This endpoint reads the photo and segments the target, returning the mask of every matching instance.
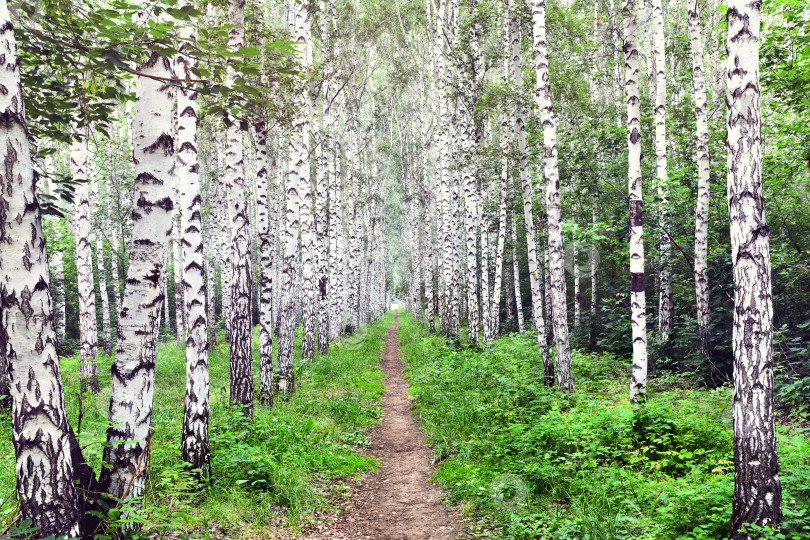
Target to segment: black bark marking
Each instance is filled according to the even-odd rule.
[[[645,291],[645,273],[642,272],[638,273],[631,273],[631,292],[637,293]]]

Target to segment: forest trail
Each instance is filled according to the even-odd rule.
[[[385,391],[382,401],[383,417],[372,438],[370,453],[382,462],[380,472],[364,475],[357,484],[355,492],[342,515],[328,530],[309,536],[310,540],[454,540],[463,537],[461,522],[439,502],[441,489],[427,481],[431,473],[429,448],[425,445],[423,433],[416,425],[410,410],[410,401],[407,395],[408,385],[403,376],[404,365],[399,356],[397,333],[400,321],[397,315],[386,336],[381,368],[384,374]]]

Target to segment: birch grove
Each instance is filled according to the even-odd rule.
[[[437,0],[195,3],[160,0],[147,6],[124,0],[105,5],[0,1],[0,132],[5,166],[0,173],[0,433],[0,528],[2,534],[83,537],[197,533],[201,522],[228,535],[231,519],[262,537],[315,521],[313,507],[331,509],[322,487],[370,467],[355,451],[370,443],[384,470],[398,470],[402,454],[377,441],[391,426],[391,398],[407,387],[437,457],[437,482],[492,525],[492,535],[513,538],[518,523],[537,534],[589,535],[592,515],[614,515],[612,536],[702,534],[708,538],[801,537],[810,508],[801,492],[807,406],[809,221],[807,10],[790,0],[546,2]],[[521,499],[508,523],[498,519],[506,472]],[[361,529],[382,520],[349,503],[340,524]],[[398,506],[391,530],[419,531]],[[615,473],[622,477],[607,499],[592,496]],[[373,497],[402,485],[395,473]],[[404,427],[395,447],[412,443]],[[332,537],[337,525],[317,522]],[[650,506],[649,493],[666,493]],[[385,505],[406,505],[393,495]]]

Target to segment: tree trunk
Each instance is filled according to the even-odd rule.
[[[688,28],[692,57],[692,74],[695,104],[697,165],[698,173],[695,231],[695,250],[694,271],[697,311],[697,318],[704,358],[711,359],[711,340],[709,290],[707,263],[708,239],[708,224],[710,197],[710,169],[708,115],[708,108],[703,67],[703,45],[700,16],[697,10],[697,6],[690,3],[688,9]]]
[[[347,111],[347,115],[350,119],[348,130],[349,146],[347,153],[348,185],[351,192],[350,196],[351,216],[349,223],[349,248],[347,284],[348,288],[348,316],[347,333],[352,334],[357,331],[360,323],[359,311],[360,306],[361,258],[362,217],[363,212],[361,191],[362,189],[360,175],[359,121],[356,112]]]
[[[98,215],[95,226],[95,230],[99,231],[96,240],[96,258],[99,288],[99,294],[102,304],[102,336],[103,350],[105,354],[110,354],[112,350],[110,307],[107,283],[106,269],[104,253],[104,231],[109,230],[103,216],[106,198],[104,186],[98,178],[92,178],[98,175],[92,173],[90,179],[93,197],[95,199],[98,210]],[[88,164],[88,169],[93,172],[95,167]]]
[[[453,177],[450,165],[452,158],[450,136],[452,111],[449,104],[450,81],[449,76],[451,70],[449,56],[445,51],[445,47],[440,45],[436,56],[437,88],[439,112],[438,125],[439,154],[438,163],[440,202],[440,210],[442,221],[440,240],[442,263],[442,275],[443,287],[439,288],[442,293],[441,305],[442,315],[442,327],[448,338],[456,338],[458,324],[455,291],[453,279],[453,255],[455,240],[455,224],[452,220],[453,206]],[[445,32],[452,32],[452,23],[446,0],[440,0],[436,13],[437,35],[442,36],[438,43],[445,44]]]
[[[120,285],[122,282],[119,269],[120,245],[118,233],[118,225],[114,223],[110,224],[111,238],[111,265],[113,280],[112,284],[114,293],[116,312],[120,310],[121,302],[121,289]]]
[[[535,100],[543,130],[544,156],[544,170],[547,187],[546,192],[549,266],[552,306],[551,319],[554,331],[557,384],[562,390],[567,391],[573,389],[573,381],[567,319],[566,288],[562,239],[562,227],[557,149],[556,127],[550,92],[545,16],[545,0],[532,0],[532,11],[534,42],[534,56],[537,79],[535,90]]]
[[[655,150],[656,154],[657,190],[659,201],[659,253],[661,265],[658,280],[659,301],[658,312],[658,336],[661,341],[668,341],[673,325],[673,282],[671,258],[671,243],[669,239],[668,196],[666,117],[666,72],[664,23],[662,0],[651,0],[652,9],[651,22],[653,37],[653,50],[655,73],[655,105],[654,109],[655,125]]]
[[[54,316],[55,320],[54,324],[57,337],[57,342],[60,343],[64,340],[66,328],[66,317],[65,286],[63,262],[63,255],[62,251],[55,249],[49,249],[51,270],[55,281],[51,285],[54,304]],[[45,158],[45,171],[48,178],[55,179],[55,173],[53,156],[49,156]],[[51,181],[49,184],[48,195],[52,197],[58,197],[53,188],[55,182]],[[0,395],[8,396],[8,390],[3,391],[2,386],[2,375],[0,375]],[[62,218],[58,218],[53,221],[60,223]],[[5,369],[4,365],[0,370]],[[2,357],[0,363],[3,363]],[[2,351],[0,348],[0,355]]]
[[[148,61],[138,69],[148,76],[137,77],[136,97],[138,105],[134,119],[135,209],[132,213],[133,229],[125,292],[119,318],[116,357],[111,369],[112,383],[106,446],[102,458],[112,467],[102,469],[100,482],[106,491],[137,509],[144,494],[150,456],[151,420],[160,311],[166,292],[165,287],[173,208],[170,172],[174,148],[171,93],[166,85],[150,77],[173,77],[170,60],[153,52]]]
[[[329,282],[330,310],[329,333],[329,340],[336,341],[343,332],[343,313],[342,308],[343,280],[341,246],[341,216],[342,212],[340,158],[339,143],[335,137],[334,127],[338,124],[339,119],[337,109],[333,113],[331,109],[328,118],[334,117],[334,123],[327,125],[326,134],[326,148],[329,172]],[[333,102],[330,107],[335,106]]]
[[[491,290],[490,285],[491,263],[489,240],[489,214],[485,202],[485,196],[484,181],[482,180],[479,190],[478,205],[479,227],[481,246],[481,293],[483,342],[488,343],[493,337],[491,332],[492,326]]]
[[[500,313],[500,298],[502,289],[503,263],[507,222],[507,181],[508,177],[507,168],[507,157],[502,157],[502,171],[499,186],[499,219],[497,245],[495,256],[495,273],[493,290],[490,298],[491,310],[490,320],[492,327],[489,337],[493,338],[499,333]]]
[[[779,529],[782,515],[781,507],[782,495],[776,446],[773,365],[773,306],[769,244],[770,240],[763,196],[759,67],[760,3],[743,0],[731,0],[727,12],[728,32],[726,45],[728,53],[726,102],[728,107],[726,148],[728,152],[727,166],[728,204],[735,294],[732,342],[734,361],[733,413],[735,481],[730,538],[737,539],[759,538],[760,533],[743,531],[746,524]]]
[[[268,406],[272,406],[274,389],[273,376],[274,371],[273,364],[272,304],[273,290],[273,238],[270,226],[270,210],[268,202],[269,159],[268,152],[268,140],[267,126],[264,119],[260,118],[253,123],[256,152],[257,217],[261,262],[260,313],[260,375],[259,403]]]
[[[526,236],[530,283],[532,311],[532,323],[537,333],[538,344],[544,364],[544,371],[553,375],[553,361],[550,356],[547,345],[546,325],[543,313],[543,300],[541,280],[541,266],[539,262],[533,211],[533,202],[534,194],[528,162],[528,152],[526,138],[525,111],[519,106],[515,119],[515,130],[519,160],[523,207],[524,225]],[[511,43],[511,76],[517,88],[523,88],[523,79],[520,63],[522,56],[520,44],[519,26],[515,17],[510,27],[512,36]]]
[[[214,201],[218,196],[217,184],[215,174],[210,174],[209,179],[208,195],[209,205],[213,209],[208,215],[207,225],[204,237],[207,241],[203,242],[207,253],[207,264],[206,268],[207,284],[207,321],[209,336],[209,350],[216,346],[216,319],[217,287],[216,274],[218,254],[218,238],[217,227],[215,223],[216,217],[213,211],[215,205]],[[216,167],[211,168],[216,171]],[[218,170],[216,174],[218,177]]]
[[[182,343],[185,330],[184,321],[184,302],[183,298],[184,290],[182,279],[184,264],[181,245],[181,223],[182,205],[180,199],[180,179],[177,169],[179,165],[175,162],[172,174],[172,194],[174,206],[174,211],[172,219],[172,237],[171,241],[172,249],[174,291],[175,325],[175,338],[178,343]],[[173,113],[176,127],[179,123],[178,116],[180,112],[178,103],[178,109]],[[175,132],[180,131],[175,128]],[[177,160],[177,154],[174,159]]]
[[[578,261],[579,255],[578,243],[575,239],[572,243],[572,258],[574,290],[574,329],[576,335],[581,325],[581,273]],[[572,219],[576,224],[576,212],[572,212]]]
[[[633,350],[633,359],[630,390],[631,400],[635,402],[646,395],[647,373],[647,348],[643,220],[642,205],[641,136],[638,57],[636,42],[636,27],[635,0],[625,0],[622,12],[624,21],[625,90],[627,107],[629,208],[630,241],[631,305],[631,319]]]
[[[315,282],[317,297],[317,311],[318,315],[317,332],[317,347],[319,355],[327,355],[329,346],[329,312],[328,257],[329,240],[328,233],[328,208],[327,193],[330,183],[327,161],[326,137],[322,126],[319,126],[316,165],[316,192],[315,197],[317,248],[317,273]]]
[[[202,211],[198,153],[197,116],[197,93],[192,90],[177,89],[177,132],[176,177],[179,188],[180,216],[179,239],[182,246],[182,296],[188,323],[185,329],[186,361],[187,366],[182,437],[182,459],[198,470],[201,478],[209,477],[210,457],[208,430],[210,381],[208,363],[208,325],[205,300],[206,281],[205,277],[201,211]],[[179,78],[194,78],[192,71],[198,63],[181,49],[176,63]],[[192,27],[182,30],[185,39],[194,39],[194,31]],[[193,6],[193,2],[185,1],[183,6]]]
[[[514,277],[514,289],[517,318],[519,330],[521,333],[525,332],[525,323],[524,319],[522,298],[520,288],[519,264],[517,254],[517,230],[515,217],[513,212],[512,217],[512,247],[513,254],[512,261]]]
[[[303,94],[296,98],[299,112],[294,122],[294,129],[289,145],[290,156],[286,187],[286,226],[284,234],[284,256],[281,289],[282,295],[281,304],[278,358],[278,391],[282,394],[291,394],[294,388],[293,357],[294,333],[297,322],[297,302],[299,289],[296,285],[297,263],[299,233],[303,233],[300,227],[301,204],[300,193],[308,193],[309,175],[308,155],[309,151],[309,122],[307,112],[307,96]],[[310,38],[308,10],[297,2],[293,2],[289,28],[298,50],[305,54]]]
[[[86,383],[93,392],[98,391],[97,373],[97,345],[98,337],[94,286],[93,277],[89,192],[89,153],[87,138],[83,141],[74,141],[71,146],[70,153],[71,169],[73,181],[78,183],[75,194],[74,217],[74,227],[76,242],[76,258],[80,336],[80,375],[87,380]]]
[[[597,279],[598,257],[598,251],[595,244],[591,246],[590,275],[591,279],[590,318],[589,325],[589,347],[594,348],[596,344],[596,325],[598,313]],[[595,232],[597,226],[598,210],[596,186],[592,195],[592,226]]]
[[[225,179],[229,190],[228,198],[230,225],[230,250],[232,274],[230,293],[231,300],[230,329],[230,401],[241,406],[246,415],[252,415],[253,405],[252,335],[252,280],[250,226],[248,210],[247,181],[245,177],[243,135],[238,123],[234,122],[226,127],[225,142]],[[231,27],[228,33],[228,47],[234,52],[245,46],[244,25],[244,10],[245,0],[228,0],[228,22]],[[237,76],[230,66],[227,79],[232,83]]]
[[[303,126],[302,136],[308,151],[304,154],[299,174],[301,237],[301,262],[303,335],[302,340],[302,363],[312,362],[315,354],[318,313],[316,279],[317,253],[316,249],[317,233],[314,215],[314,195],[310,162],[311,126],[309,120]],[[305,50],[304,61],[304,69],[307,76],[311,70],[312,62],[312,39],[309,8],[304,6],[305,13],[299,41]],[[309,109],[308,118],[313,118],[317,113],[317,104],[314,97],[316,92],[312,79],[309,86],[310,93],[307,102]]]
[[[78,536],[80,512],[74,478],[74,466],[69,446],[73,435],[65,414],[64,397],[56,346],[48,262],[28,138],[15,36],[6,1],[0,2],[0,66],[0,86],[7,90],[0,95],[0,113],[4,119],[0,132],[0,145],[4,166],[0,181],[0,359],[4,367],[0,371],[0,386],[7,375],[12,406],[12,436],[16,459],[16,479],[20,517],[38,528],[37,537],[56,535]]]

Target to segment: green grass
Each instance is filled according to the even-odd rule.
[[[210,353],[212,483],[201,487],[195,483],[179,458],[185,384],[185,347],[175,343],[162,343],[158,349],[152,440],[153,453],[143,518],[148,532],[183,530],[203,534],[207,531],[232,538],[266,537],[274,526],[299,529],[314,521],[317,511],[326,509],[346,493],[345,480],[379,466],[375,459],[362,455],[358,449],[368,443],[367,431],[380,417],[379,399],[384,389],[378,363],[384,336],[394,317],[390,315],[362,330],[362,335],[332,346],[329,354],[303,367],[300,363],[300,332],[296,339],[296,392],[290,401],[277,400],[272,408],[257,407],[251,423],[228,403],[229,371],[228,346],[221,338]],[[97,472],[100,468],[109,399],[109,357],[99,358],[101,393],[80,395],[77,357],[61,358],[69,421],[75,429],[78,425],[80,399],[85,410],[80,438],[87,460]],[[7,416],[0,419],[0,525],[6,525],[17,516],[11,424]],[[254,335],[254,385],[258,391],[258,339]]]
[[[487,352],[446,345],[442,337],[430,336],[407,315],[401,315],[400,340],[413,396],[439,466],[433,480],[449,490],[450,499],[476,518],[481,537],[513,539],[716,539],[727,538],[733,487],[733,453],[729,407],[732,395],[728,387],[709,390],[689,386],[682,377],[653,377],[647,405],[635,407],[628,402],[629,364],[608,355],[574,353],[573,362],[576,390],[566,395],[543,387],[542,364],[534,336],[516,335],[500,338]],[[779,442],[784,518],[783,533],[790,539],[810,539],[810,437],[798,427],[779,426]]]

